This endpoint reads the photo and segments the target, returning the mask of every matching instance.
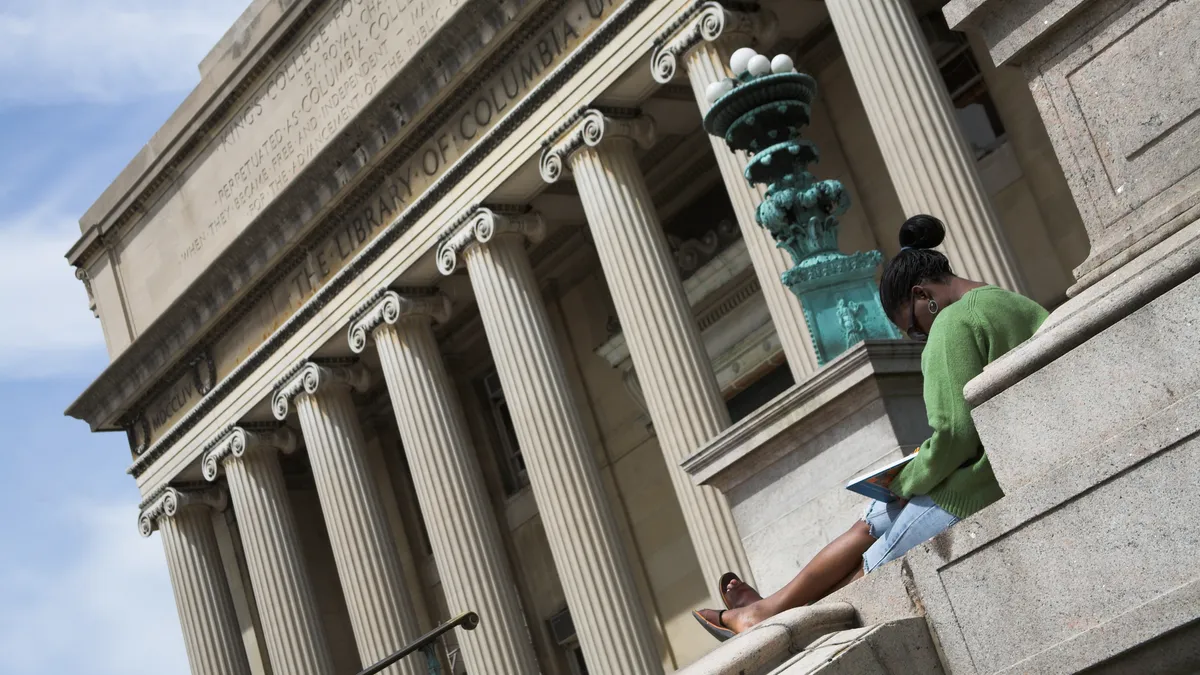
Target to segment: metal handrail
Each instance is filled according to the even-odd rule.
[[[444,634],[457,627],[461,627],[465,630],[473,630],[479,625],[479,616],[474,612],[467,612],[434,629],[407,646],[381,660],[375,664],[361,671],[356,675],[376,675],[405,657],[422,650],[435,642]]]

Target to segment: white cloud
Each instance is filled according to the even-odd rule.
[[[157,536],[145,540],[136,533],[136,512],[127,505],[92,503],[69,505],[57,514],[48,514],[44,527],[72,549],[55,562],[39,561],[36,566],[19,567],[15,559],[21,547],[10,548],[0,574],[0,671],[8,675],[46,675],[64,673],[86,673],[90,675],[185,675],[188,669],[163,552]]]
[[[118,101],[134,99],[157,93],[189,90],[198,80],[197,65],[250,2],[246,0],[37,0],[0,4],[0,83],[0,105],[81,101]]]
[[[36,207],[6,222],[0,222],[0,312],[6,317],[5,326],[0,332],[0,377],[10,379],[78,374],[81,367],[94,369],[97,355],[104,352],[103,333],[99,322],[89,310],[86,290],[64,258],[65,254],[79,237],[79,230],[71,217],[57,213],[51,204]]]

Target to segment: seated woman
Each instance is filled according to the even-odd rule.
[[[900,231],[901,252],[886,265],[880,284],[880,301],[889,319],[914,340],[927,343],[922,354],[924,400],[933,434],[894,480],[890,488],[903,499],[890,503],[870,502],[862,519],[819,552],[784,588],[765,598],[729,572],[719,582],[719,593],[727,609],[693,612],[703,627],[722,641],[780,612],[811,603],[914,548],[1003,496],[973,423],[962,389],[988,364],[1031,337],[1048,315],[1045,310],[1031,299],[1000,288],[955,276],[945,255],[932,249],[944,240],[945,226],[933,216],[917,215],[905,222]]]

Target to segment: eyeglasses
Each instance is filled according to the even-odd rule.
[[[920,329],[917,323],[915,313],[916,299],[915,295],[910,298],[910,321],[906,333],[910,339],[919,342],[923,342],[927,341],[928,335],[926,332]]]

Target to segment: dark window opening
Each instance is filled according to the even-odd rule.
[[[501,476],[506,494],[513,495],[519,492],[529,484],[529,478],[509,408],[497,373],[493,371],[482,378],[480,386],[488,408],[491,412],[492,424],[498,442],[497,451]]]
[[[663,227],[670,248],[681,276],[685,280],[731,244],[742,237],[727,191],[722,188],[709,191],[694,201],[666,222]]]
[[[921,19],[921,25],[956,112],[958,122],[963,134],[978,160],[991,153],[1006,141],[1005,129],[984,81],[980,67],[975,59],[966,35],[950,30],[940,10],[935,10]]]
[[[727,406],[733,422],[741,420],[754,412],[787,389],[796,384],[789,368],[785,362],[755,382],[749,387],[727,400]]]

